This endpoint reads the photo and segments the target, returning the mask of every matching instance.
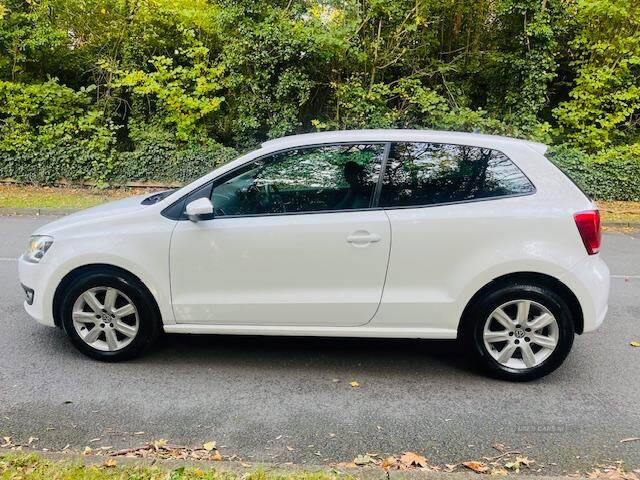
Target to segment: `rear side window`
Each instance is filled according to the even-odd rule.
[[[530,194],[536,189],[518,167],[502,152],[491,149],[472,146],[432,143],[397,142],[393,144],[388,161],[381,192],[380,206],[387,207],[416,206],[456,202],[495,197]]]

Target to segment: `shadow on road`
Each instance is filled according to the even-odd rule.
[[[383,372],[387,375],[427,368],[431,372],[444,371],[450,374],[453,370],[471,372],[472,368],[457,342],[448,340],[376,339],[297,337],[198,335],[164,335],[160,340],[142,360],[151,363],[171,363],[175,364],[194,363],[204,366],[240,366],[268,370],[274,367],[281,369],[289,367],[293,369],[324,370],[332,368],[357,367],[359,372]]]

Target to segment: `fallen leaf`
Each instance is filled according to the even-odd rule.
[[[83,455],[87,455],[91,454],[92,450],[89,446],[86,446],[83,451]]]
[[[520,471],[520,467],[523,466],[530,467],[530,464],[534,462],[526,457],[523,457],[519,456],[512,462],[507,462],[504,466],[508,469],[513,470],[517,473],[521,472]]]
[[[397,465],[397,461],[395,457],[391,456],[384,459],[380,465],[381,468],[386,469],[394,467]]]
[[[213,455],[212,460],[216,461],[220,461],[222,460],[222,456],[221,455],[217,450],[216,453]]]
[[[633,347],[640,347],[640,341],[632,341],[631,340],[630,345]]]
[[[38,440],[38,437],[32,437],[34,436],[30,437],[29,436],[28,443],[28,444],[32,444],[33,442]]]
[[[504,476],[508,475],[508,471],[506,469],[499,467],[492,467],[489,473],[491,475],[499,475]]]
[[[209,451],[216,449],[216,443],[211,441],[203,444],[203,446],[204,450]]]
[[[295,451],[294,450],[294,448],[290,446],[286,446],[287,450],[291,452]]]
[[[163,439],[160,439],[153,442],[152,441],[152,446],[157,450],[163,447],[167,444],[167,440]]]
[[[374,458],[367,454],[364,455],[359,455],[355,458],[353,462],[355,465],[362,466],[368,465],[374,462]]]
[[[360,387],[360,383],[357,381],[351,381],[349,384],[351,387],[356,388]]]
[[[620,443],[624,443],[636,441],[640,441],[640,437],[627,437],[629,438],[624,438],[619,441]]]
[[[400,462],[404,465],[409,467],[414,466],[423,468],[427,466],[427,459],[423,456],[417,454],[413,452],[405,452],[400,458]]]
[[[251,464],[247,463],[240,462],[240,464],[242,467],[249,468],[252,466]]]
[[[104,461],[103,466],[108,468],[115,467],[117,464],[117,460],[113,458],[110,458]]]
[[[477,473],[486,473],[489,469],[489,467],[484,464],[485,463],[474,461],[468,461],[461,464],[465,466],[465,467],[472,470]]]

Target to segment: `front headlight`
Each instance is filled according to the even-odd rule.
[[[30,240],[26,251],[24,255],[25,260],[34,263],[38,263],[49,249],[53,243],[53,238],[49,236],[43,235],[35,235],[30,237]]]

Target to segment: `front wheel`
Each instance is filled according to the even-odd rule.
[[[71,283],[64,294],[61,305],[62,323],[65,331],[76,348],[89,357],[104,361],[116,361],[132,358],[142,353],[157,337],[159,330],[152,301],[146,291],[133,276],[118,271],[94,271],[81,274]]]
[[[467,310],[461,324],[461,338],[467,351],[471,354],[472,359],[482,366],[492,376],[503,379],[517,381],[526,381],[536,379],[549,374],[562,364],[572,347],[574,335],[574,325],[571,312],[564,300],[546,286],[519,283],[514,285],[504,285],[495,289],[472,304]]]

